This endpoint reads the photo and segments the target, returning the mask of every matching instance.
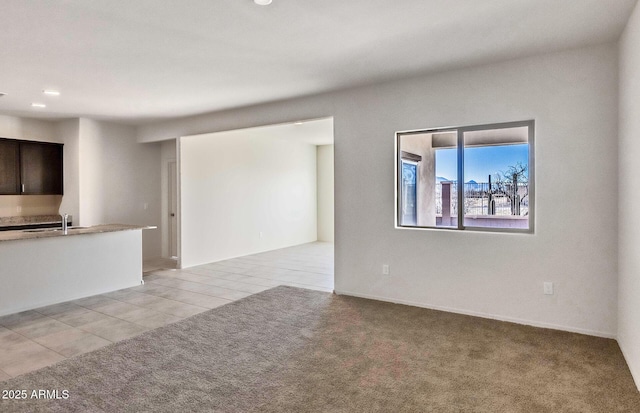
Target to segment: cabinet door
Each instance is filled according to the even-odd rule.
[[[25,142],[20,142],[20,169],[22,188],[22,194],[63,194],[63,156],[62,145],[49,143]]]
[[[19,180],[20,182],[19,167],[19,146],[17,141],[5,140],[0,139],[0,195],[14,195],[20,193]]]

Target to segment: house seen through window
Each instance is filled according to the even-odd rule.
[[[525,121],[500,124],[404,132],[396,133],[397,179],[397,211],[396,222],[398,227],[464,229],[483,229],[522,232],[533,231],[534,177],[533,151],[534,121]]]

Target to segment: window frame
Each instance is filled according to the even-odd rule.
[[[395,132],[394,147],[394,220],[396,229],[425,230],[470,231],[487,232],[533,234],[535,229],[535,119],[528,120],[483,124],[467,126],[430,128],[401,131]],[[459,207],[464,204],[464,136],[465,132],[484,130],[516,128],[517,127],[528,127],[528,198],[528,228],[514,228],[484,227],[468,225],[464,226],[464,208]],[[400,142],[401,136],[415,134],[453,132],[457,132],[457,203],[458,207],[457,214],[457,227],[433,226],[409,226],[400,224],[401,203],[400,192],[401,163],[402,157]]]

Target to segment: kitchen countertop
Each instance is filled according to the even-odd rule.
[[[6,231],[0,233],[0,241],[24,240],[44,238],[63,237],[75,235],[92,234],[110,232],[133,230],[152,229],[158,228],[154,226],[140,226],[121,224],[105,224],[89,227],[69,227],[66,235],[62,233],[61,229],[24,230]]]

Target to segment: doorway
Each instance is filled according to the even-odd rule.
[[[176,154],[179,165],[178,183],[180,220],[178,244],[180,268],[186,268],[280,250],[290,247],[320,242],[323,248],[330,252],[328,262],[309,264],[305,275],[312,279],[327,273],[333,279],[334,199],[334,153],[333,118],[324,118],[274,125],[180,137]]]

